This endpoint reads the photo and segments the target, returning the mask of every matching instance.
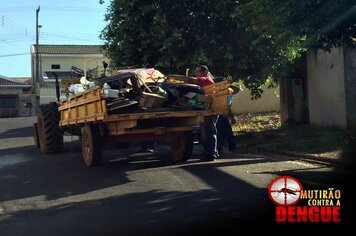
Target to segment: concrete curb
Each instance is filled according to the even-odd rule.
[[[270,149],[259,148],[256,150],[266,153],[278,154],[279,155],[291,157],[297,160],[303,160],[301,161],[311,162],[319,164],[324,164],[333,166],[338,167],[346,168],[350,167],[354,165],[355,164],[350,161],[346,160],[342,160],[326,157],[321,157],[306,153],[302,153],[286,151],[281,151]]]

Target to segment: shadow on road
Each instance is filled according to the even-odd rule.
[[[88,235],[149,235],[165,234],[176,235],[202,233],[206,235],[232,233],[240,233],[241,229],[246,227],[252,231],[256,230],[265,225],[274,226],[274,206],[268,198],[267,189],[263,188],[258,188],[219,169],[223,167],[280,161],[262,157],[245,159],[228,159],[223,162],[203,163],[195,159],[185,163],[172,165],[164,159],[166,151],[145,155],[135,155],[129,150],[105,150],[103,166],[95,168],[87,168],[83,166],[80,150],[80,146],[77,141],[72,152],[53,155],[39,154],[33,146],[0,150],[0,160],[5,156],[24,156],[23,162],[11,165],[0,167],[0,183],[1,189],[0,202],[39,196],[45,196],[46,200],[55,200],[60,198],[82,194],[132,182],[128,177],[129,172],[151,169],[158,172],[163,168],[178,168],[186,171],[205,182],[211,189],[192,191],[163,191],[159,189],[141,192],[129,193],[117,193],[109,198],[105,196],[96,200],[81,200],[77,202],[64,203],[43,209],[20,210],[4,216],[0,215],[0,231],[7,235],[49,235]],[[317,168],[304,173],[302,170],[281,172],[270,172],[275,175],[292,175],[303,180],[308,179],[317,181],[331,176]]]
[[[184,166],[185,170],[203,179],[210,185],[213,189],[186,192],[153,190],[144,192],[123,194],[119,196],[109,197],[97,200],[91,200],[59,205],[45,209],[19,211],[2,220],[0,215],[0,231],[7,235],[47,235],[50,231],[52,235],[155,235],[159,234],[178,235],[197,233],[202,233],[209,235],[213,232],[219,234],[229,232],[238,232],[243,227],[260,225],[273,222],[272,206],[266,196],[266,190],[254,187],[211,166],[203,165]],[[109,177],[123,180],[111,182],[108,178],[105,184],[123,184],[126,180],[124,174],[112,173],[121,171],[119,167],[109,168],[104,167],[101,173],[85,171],[92,176],[104,175],[102,180]],[[100,188],[99,180],[90,181],[90,188],[82,179],[78,181],[88,189]],[[59,187],[62,192],[68,190],[63,186],[79,187],[74,183],[70,184],[69,179],[68,182],[53,187]]]
[[[24,128],[19,128],[7,130],[4,132],[0,133],[0,139],[13,138],[17,138],[32,137],[32,127],[22,127]]]
[[[4,201],[20,199],[43,195],[49,200],[54,200],[59,198],[81,194],[114,186],[125,184],[131,181],[127,177],[127,173],[131,171],[149,169],[157,169],[158,172],[161,167],[167,167],[182,168],[190,172],[194,175],[198,175],[203,170],[206,179],[212,178],[211,181],[217,181],[220,179],[215,176],[220,172],[215,168],[225,166],[235,166],[267,162],[271,162],[271,159],[256,158],[238,160],[234,159],[224,162],[204,163],[200,163],[196,156],[188,162],[183,163],[173,164],[167,158],[168,153],[164,150],[160,152],[152,154],[138,154],[132,149],[119,150],[111,149],[105,150],[102,166],[91,168],[85,167],[82,160],[79,141],[74,143],[72,148],[66,143],[65,152],[51,155],[42,154],[33,146],[26,146],[18,148],[12,148],[0,150],[0,182],[1,190],[0,201]],[[5,162],[11,160],[7,166]],[[214,172],[210,176],[209,172]],[[70,149],[74,149],[71,153]]]

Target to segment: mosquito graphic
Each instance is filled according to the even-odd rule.
[[[283,187],[283,188],[274,191],[274,196],[277,198],[279,198],[281,194],[288,194],[289,197],[293,198],[298,197],[298,192],[300,192],[296,189],[291,188],[287,188]]]
[[[293,195],[297,195],[296,190],[293,190],[289,188],[284,188],[280,189],[280,193],[281,192],[287,193]]]

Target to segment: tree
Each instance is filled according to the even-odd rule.
[[[350,0],[302,0],[298,1],[290,0],[276,0],[272,1],[266,0],[245,0],[241,5],[241,9],[240,13],[242,17],[248,20],[255,31],[261,32],[260,37],[264,38],[268,37],[275,46],[277,56],[273,68],[274,77],[278,77],[285,69],[288,64],[292,64],[306,51],[311,48],[318,48],[329,51],[331,47],[338,46],[354,46],[356,14],[356,5],[354,1]]]
[[[230,75],[235,80],[242,80],[255,96],[260,96],[261,92],[260,86],[268,81],[287,77],[304,52],[310,48],[321,48],[326,50],[333,46],[348,45],[353,45],[352,37],[355,37],[355,6],[352,0],[273,0],[243,0],[239,1],[225,0],[183,0],[179,1],[167,0],[112,0],[105,20],[109,23],[102,32],[101,37],[105,42],[105,47],[110,58],[115,66],[146,65],[158,68],[164,72],[172,73],[184,73],[185,69],[192,67],[197,64],[206,64],[215,75]]]
[[[217,69],[216,73],[221,73],[225,72],[225,65],[231,68],[231,61],[238,55],[236,47],[238,37],[235,23],[229,19],[230,9],[235,4],[232,0],[229,5],[224,1],[220,1],[216,5],[214,1],[190,1],[186,0],[180,1],[155,1],[149,0],[139,1],[116,0],[112,1],[106,19],[109,23],[102,33],[101,37],[105,40],[108,53],[111,58],[117,66],[125,66],[135,64],[140,65],[149,63],[152,66],[157,66],[166,71],[185,71],[186,68],[199,63],[207,64]]]

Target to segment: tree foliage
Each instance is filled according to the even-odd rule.
[[[242,5],[241,16],[249,20],[254,31],[258,31],[260,33],[259,37],[264,38],[268,37],[275,46],[275,56],[271,72],[275,78],[288,76],[287,75],[291,69],[287,68],[293,66],[296,61],[306,51],[311,48],[327,50],[335,46],[354,46],[354,42],[356,31],[355,25],[356,19],[356,3],[352,0],[302,0],[298,1],[288,0],[246,0]]]
[[[333,46],[346,45],[353,45],[352,37],[355,37],[355,7],[354,0],[243,0],[239,2],[230,0],[183,0],[179,1],[167,0],[112,0],[106,15],[107,25],[101,35],[109,56],[116,67],[136,65],[146,65],[158,68],[164,72],[171,73],[184,73],[186,68],[192,68],[197,64],[207,64],[214,75],[230,75],[235,80],[243,80],[246,86],[257,96],[261,93],[260,85],[271,79],[277,80],[288,75],[299,58],[308,48],[321,48],[326,50]]]

